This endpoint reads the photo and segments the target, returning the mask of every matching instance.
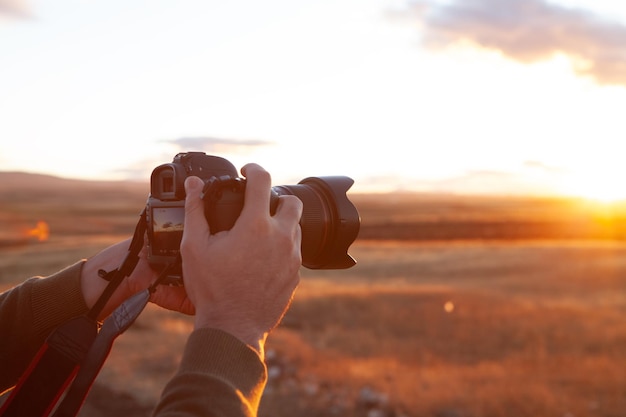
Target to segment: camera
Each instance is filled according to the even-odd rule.
[[[246,180],[238,177],[236,168],[226,159],[201,152],[186,152],[177,154],[171,163],[160,165],[153,170],[150,181],[150,194],[147,201],[146,210],[148,249],[148,262],[155,267],[172,264],[177,260],[184,227],[184,181],[189,176],[197,176],[206,183],[203,190],[204,212],[212,234],[231,229],[243,208]],[[348,253],[349,247],[357,237],[360,226],[359,213],[346,194],[354,182],[351,178],[343,176],[307,177],[295,185],[279,185],[271,188],[269,213],[274,214],[280,195],[295,195],[303,202],[303,210],[300,222],[302,233],[302,265],[310,269],[346,269],[357,263]],[[180,280],[180,269],[173,276],[173,281]]]

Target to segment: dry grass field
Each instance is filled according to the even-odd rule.
[[[302,269],[302,282],[289,314],[269,339],[267,363],[271,377],[260,409],[260,416],[475,417],[541,417],[626,417],[626,241],[624,237],[624,206],[598,206],[578,200],[411,195],[357,196],[352,196],[362,215],[362,233],[350,251],[359,263],[347,271],[317,271]],[[82,183],[39,177],[3,174],[0,178],[0,291],[30,276],[48,274],[130,235],[147,196],[147,184]],[[191,325],[189,318],[150,305],[131,329],[118,339],[83,409],[81,416],[148,415],[162,388],[175,369]],[[40,220],[49,224],[49,239],[41,242],[29,233]]]

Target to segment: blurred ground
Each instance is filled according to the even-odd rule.
[[[573,416],[623,417],[626,413],[626,245],[623,232],[624,207],[572,200],[416,195],[353,196],[362,217],[361,235],[350,251],[359,262],[354,268],[338,271],[314,271],[302,268],[302,282],[291,309],[280,327],[271,335],[267,348],[270,379],[261,405],[260,416],[472,417]],[[31,276],[49,274],[131,235],[147,195],[146,184],[89,183],[27,177],[0,182],[0,291]],[[150,305],[135,324],[117,341],[88,398],[80,416],[149,415],[167,380],[175,371],[192,322],[186,317]],[[44,220],[49,228],[49,240],[41,241],[32,232]]]

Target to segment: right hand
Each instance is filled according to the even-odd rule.
[[[272,217],[269,212],[271,176],[257,164],[248,164],[242,168],[242,173],[247,179],[244,206],[239,217],[231,229],[211,235],[204,213],[204,202],[199,198],[204,184],[198,177],[188,177],[185,182],[186,193],[184,234],[180,245],[184,285],[189,298],[195,307],[195,328],[216,328],[228,332],[254,348],[263,356],[263,347],[268,334],[280,321],[288,308],[300,278],[299,273],[301,262],[301,233],[299,222],[302,211],[302,203],[295,195],[280,196],[276,212]]]

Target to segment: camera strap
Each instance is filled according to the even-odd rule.
[[[48,337],[7,399],[0,410],[0,416],[4,417],[43,416],[48,416],[57,402],[76,374],[83,358],[95,339],[98,331],[98,323],[86,316],[79,316],[61,325]]]
[[[103,292],[87,314],[87,316],[95,320],[98,316],[114,292],[121,283],[125,277],[129,276],[135,268],[139,260],[139,254],[143,248],[144,236],[146,229],[146,208],[140,213],[140,219],[136,226],[135,231],[126,256],[119,268],[107,273],[101,269],[99,272],[100,276],[107,279],[109,283]]]
[[[119,268],[106,274],[109,283],[95,304],[86,315],[74,318],[62,324],[49,335],[7,399],[0,409],[0,417],[48,416],[78,373],[84,360],[98,336],[100,328],[97,318],[111,296],[126,276],[130,275],[139,261],[139,254],[142,248],[146,226],[146,210],[143,209],[127,254]],[[129,298],[129,304],[119,306],[120,312],[114,315],[119,321],[121,317],[131,320],[118,334],[124,331],[142,311],[145,304],[141,305],[143,298],[138,296]],[[157,282],[148,291],[146,303]],[[101,360],[102,364],[108,354],[108,349]],[[100,371],[101,365],[95,371],[95,375]],[[91,385],[91,382],[85,391],[85,396]],[[126,324],[122,319],[121,324]]]
[[[106,319],[73,382],[52,417],[74,417],[80,409],[89,391],[111,350],[115,339],[129,328],[139,316],[149,301],[151,295],[159,285],[180,262],[180,255],[175,262],[170,264],[163,270],[158,278],[149,288],[134,295],[123,303]]]

